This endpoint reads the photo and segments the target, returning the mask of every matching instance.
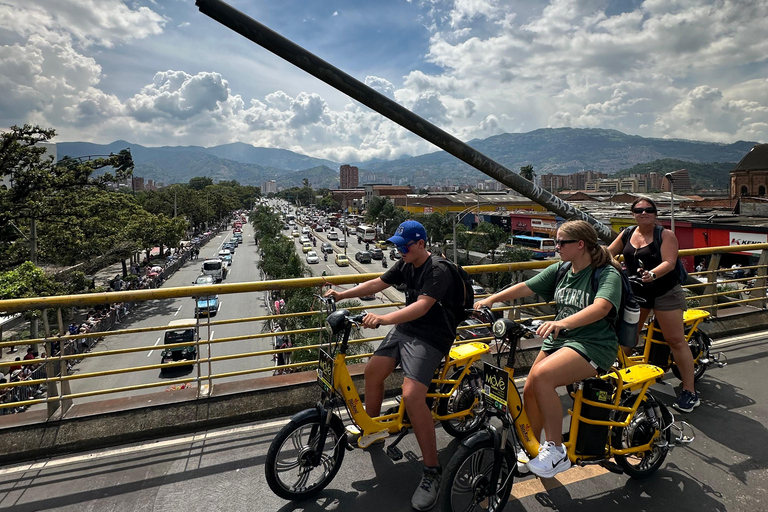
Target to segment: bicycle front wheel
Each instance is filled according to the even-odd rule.
[[[345,451],[342,440],[345,433],[341,420],[334,415],[320,451],[321,434],[320,436],[321,414],[316,413],[295,417],[281,429],[270,446],[265,463],[266,480],[271,490],[280,497],[289,500],[302,500],[313,496],[322,490],[333,480],[341,465]]]
[[[513,483],[513,470],[516,464],[516,455],[507,449],[501,461],[501,469],[495,494],[490,495],[489,489],[495,454],[492,439],[487,439],[468,447],[462,444],[453,456],[446,468],[440,490],[443,512],[474,511],[482,511],[497,512],[502,510],[508,501]]]

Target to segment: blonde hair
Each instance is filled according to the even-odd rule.
[[[621,267],[617,261],[612,256],[607,247],[598,244],[598,237],[595,228],[588,222],[581,220],[576,220],[563,223],[559,228],[561,237],[583,241],[587,250],[591,257],[591,265],[596,268],[609,264],[621,272]]]

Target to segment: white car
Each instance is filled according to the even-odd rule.
[[[299,240],[301,244],[307,243],[311,243],[310,238],[306,235],[301,235]]]
[[[327,233],[327,239],[330,240],[338,240],[339,238],[339,237],[338,233],[334,231],[331,231]]]
[[[307,236],[310,232],[310,228],[305,226],[306,227],[302,227],[301,233],[303,234],[307,234]]]
[[[306,262],[309,264],[315,264],[319,263],[319,258],[316,252],[314,251],[309,251],[306,256]]]

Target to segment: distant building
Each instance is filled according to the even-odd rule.
[[[261,188],[261,192],[263,196],[265,196],[271,193],[276,195],[277,191],[277,186],[275,180],[270,180],[268,181],[262,182]]]
[[[674,193],[683,192],[688,192],[692,190],[689,174],[686,168],[671,173],[674,187]],[[665,176],[661,183],[661,190],[665,192],[670,190],[670,182],[666,175]]]
[[[604,179],[608,179],[608,174],[589,170],[567,175],[558,175],[550,173],[542,174],[540,178],[541,187],[553,192],[561,190],[588,190],[586,183]]]
[[[133,186],[133,190],[134,192],[138,191],[142,191],[145,190],[144,182],[144,178],[135,176],[132,178]]]
[[[734,198],[747,196],[756,197],[764,197],[768,188],[768,144],[757,144],[747,153],[737,165],[734,170],[730,172],[730,197]],[[675,182],[675,191],[677,188],[677,182]]]
[[[365,191],[361,188],[354,189],[340,189],[330,190],[330,192],[332,199],[340,204],[342,209],[350,212],[355,213],[361,209]]]
[[[340,166],[340,189],[356,189],[359,185],[359,176],[358,167],[345,164]]]

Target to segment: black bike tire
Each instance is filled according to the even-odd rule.
[[[496,490],[495,500],[487,500],[488,508],[480,508],[479,504],[471,508],[456,502],[457,508],[454,508],[454,489],[457,485],[461,488],[466,480],[461,473],[467,463],[469,468],[478,468],[478,457],[489,464],[486,471],[482,472],[487,478],[490,474],[493,460],[495,456],[494,451],[493,440],[489,438],[474,444],[470,447],[462,444],[451,458],[443,474],[440,490],[440,498],[443,512],[450,512],[476,510],[483,510],[489,512],[498,512],[503,510],[510,496],[514,478],[513,473],[517,463],[516,457],[512,450],[508,449],[504,452],[504,459],[506,470],[503,464],[500,478],[504,484]],[[475,481],[483,477],[479,473],[468,480]],[[474,490],[471,495],[474,497]]]
[[[657,458],[647,467],[643,469],[638,469],[638,466],[645,461],[645,457],[637,464],[633,464],[627,459],[635,457],[630,456],[616,455],[614,457],[615,461],[624,471],[628,476],[634,479],[643,479],[648,477],[660,468],[669,452],[669,448],[657,447],[652,451],[660,450]],[[623,443],[625,431],[627,427],[614,430],[612,443],[614,448],[618,449],[628,447]],[[631,407],[636,399],[636,396],[629,396],[621,402],[623,407]],[[640,415],[645,416],[644,403],[650,399],[646,396],[636,411],[635,416]],[[662,440],[666,439],[667,445],[671,444],[671,433],[669,428],[661,432]],[[620,413],[620,419],[623,421],[628,413]],[[665,427],[662,424],[660,428]]]
[[[325,441],[325,452],[330,446],[333,450],[332,455],[329,460],[333,461],[333,465],[327,473],[323,475],[321,479],[303,491],[293,490],[282,482],[278,468],[279,461],[278,457],[285,443],[290,440],[292,436],[306,427],[320,426],[320,414],[316,413],[296,420],[292,420],[281,429],[273,440],[267,453],[265,464],[265,472],[266,480],[271,490],[278,496],[287,500],[297,501],[309,498],[315,495],[325,488],[335,477],[343,461],[345,448],[342,438],[346,433],[340,419],[334,415],[330,424],[329,433]],[[320,464],[311,468],[314,469],[324,464],[322,460]]]
[[[462,439],[478,431],[484,425],[484,414],[476,414],[473,418],[473,422],[469,428],[462,428],[453,425],[457,420],[440,421],[444,431],[453,437],[458,439]],[[437,410],[439,415],[445,415],[454,413],[459,411],[451,410],[451,404],[456,402],[451,402],[450,398],[443,398],[439,401]],[[469,381],[467,378],[473,372],[481,373],[479,369],[471,367],[468,374],[459,384],[457,389],[457,393],[468,392],[472,392],[468,389],[462,389],[462,386],[469,386]],[[463,371],[463,367],[455,371],[449,378],[453,379],[457,378]],[[448,392],[452,386],[444,384],[442,392]]]
[[[708,357],[709,349],[711,346],[711,339],[704,333],[700,331],[696,331],[693,336],[698,336],[702,338],[701,344],[702,350],[700,357]],[[706,370],[706,366],[694,361],[694,382],[698,381],[704,374]],[[675,377],[681,380],[681,375],[677,366],[673,363],[671,370]],[[692,354],[695,361],[696,355]],[[706,340],[710,340],[708,344]]]

